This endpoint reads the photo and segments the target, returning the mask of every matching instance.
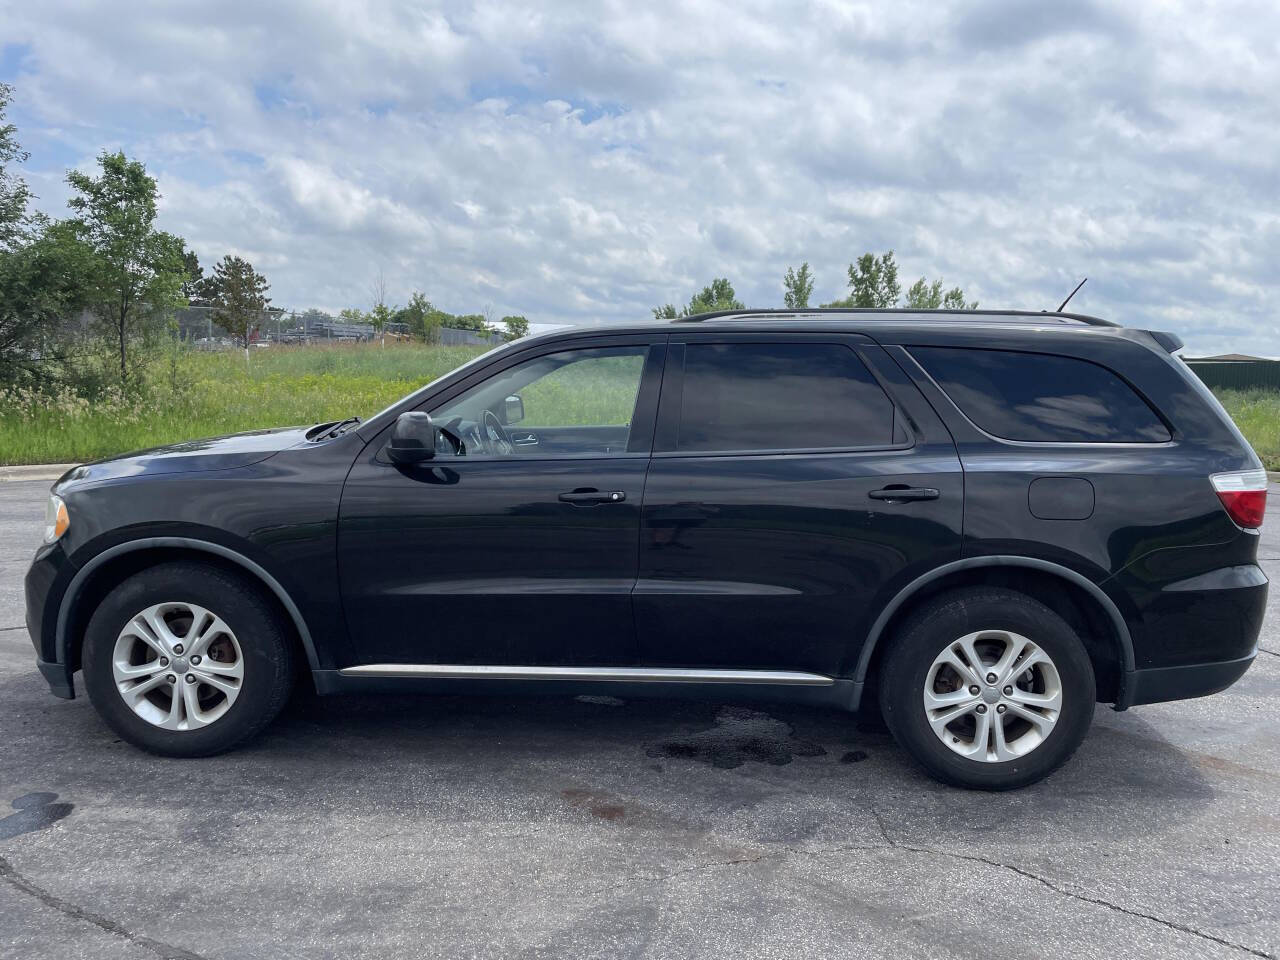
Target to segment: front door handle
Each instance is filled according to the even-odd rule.
[[[893,502],[921,501],[939,499],[940,493],[937,488],[920,487],[890,486],[881,489],[869,491],[868,496],[872,499]]]
[[[562,502],[579,505],[590,505],[606,503],[619,503],[625,501],[627,495],[622,491],[602,491],[595,489],[576,489],[576,490],[559,494],[558,499]]]

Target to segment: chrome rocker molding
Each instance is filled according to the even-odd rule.
[[[1115,604],[1097,584],[1075,571],[1061,565],[1040,559],[1013,555],[992,555],[961,559],[936,568],[922,575],[902,589],[883,609],[869,631],[858,659],[853,680],[855,690],[852,698],[855,709],[861,699],[869,665],[875,649],[890,619],[920,588],[931,582],[955,572],[982,567],[1021,567],[1042,571],[1062,578],[1082,588],[1097,601],[1113,624],[1120,643],[1122,659],[1121,685],[1115,707],[1118,712],[1131,706],[1136,666],[1131,635],[1128,624]]]
[[[259,579],[280,601],[297,630],[312,671],[320,670],[320,666],[309,629],[299,609],[281,584],[260,565],[236,551],[216,543],[187,537],[151,537],[131,541],[108,548],[90,559],[73,577],[60,603],[55,631],[55,648],[59,663],[65,670],[70,663],[68,627],[71,613],[80,593],[93,572],[109,561],[121,555],[145,549],[160,548],[181,548],[204,552],[232,561]],[[70,672],[67,668],[67,681],[70,686]]]
[[[503,680],[576,680],[618,682],[668,683],[711,683],[833,686],[834,678],[817,674],[787,671],[662,668],[589,667],[563,666],[556,667],[500,665],[393,664],[369,664],[344,668],[337,672],[344,677],[453,679]]]

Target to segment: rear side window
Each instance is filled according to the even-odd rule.
[[[687,344],[677,443],[678,451],[732,451],[839,448],[892,445],[894,435],[894,406],[854,351],[841,344],[775,343]]]
[[[1044,442],[1162,442],[1170,440],[1170,432],[1146,402],[1120,378],[1102,366],[1077,358],[986,349],[911,347],[911,353],[973,423],[994,436],[1015,441]]]

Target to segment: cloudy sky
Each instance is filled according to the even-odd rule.
[[[815,302],[843,294],[847,262],[865,250],[895,249],[906,283],[923,274],[961,285],[987,307],[1054,308],[1083,275],[1091,278],[1072,306],[1135,325],[1179,331],[1193,352],[1244,351],[1280,356],[1280,8],[1275,4],[1124,2],[853,3],[661,2],[488,4],[236,2],[194,4],[0,0],[0,78],[16,86],[12,117],[31,156],[25,174],[49,214],[65,211],[67,167],[89,168],[101,148],[122,149],[145,162],[163,191],[162,226],[185,237],[206,264],[230,251],[247,257],[270,278],[274,303],[287,307],[369,305],[371,281],[380,268],[396,301],[418,288],[448,311],[522,312],[535,322],[600,322],[646,317],[655,303],[683,301],[714,276],[728,276],[748,305],[779,306],[784,269],[807,259],[817,275]]]

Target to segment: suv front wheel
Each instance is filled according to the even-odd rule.
[[[292,649],[277,612],[254,584],[229,571],[197,563],[165,563],[134,574],[110,592],[91,617],[86,633],[83,655],[84,682],[91,702],[107,723],[124,739],[147,751],[168,756],[204,756],[227,750],[257,733],[277,715],[286,701],[293,679]]]
[[[900,744],[938,780],[972,789],[1005,790],[1036,783],[1062,765],[1079,746],[1091,722],[1095,700],[1095,683],[1091,662],[1080,640],[1060,616],[1027,595],[1000,588],[974,588],[951,591],[932,599],[906,618],[884,663],[881,678],[881,704],[886,723]]]

